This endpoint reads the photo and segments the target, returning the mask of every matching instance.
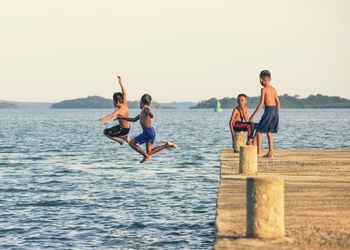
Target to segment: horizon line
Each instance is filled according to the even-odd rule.
[[[90,97],[95,96],[102,97],[106,99],[112,99],[112,98],[99,95],[88,95],[84,97],[81,97],[69,98],[58,101],[45,101],[25,100],[10,100],[0,99],[0,102],[20,102],[39,103],[52,103],[52,104],[64,101],[77,99]],[[214,98],[218,99],[219,100],[225,98],[236,98],[236,96],[228,97],[230,96],[220,97],[214,97],[214,96],[209,98],[200,100],[199,101],[185,100],[179,100],[163,101],[159,101],[155,100],[156,102],[161,103],[171,103],[173,102],[182,103],[186,102],[197,103],[208,100]],[[297,94],[292,95],[287,93],[282,93],[284,94],[279,94],[279,96],[287,95],[293,97],[298,96],[301,98],[306,98],[310,96],[320,95],[324,96],[333,97],[345,98],[344,99],[350,100],[350,97],[346,97],[338,95],[328,95],[319,93],[311,94],[304,96]],[[258,97],[261,95],[255,96],[246,95],[249,97]],[[139,101],[139,99],[131,100],[129,98],[129,101]]]

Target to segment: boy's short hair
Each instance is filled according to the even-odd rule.
[[[247,98],[246,94],[242,93],[238,95],[237,98],[238,100],[240,97],[244,97],[246,100]]]
[[[271,78],[271,74],[270,71],[266,70],[264,70],[260,72],[260,76],[259,77],[263,79],[266,77]]]
[[[117,92],[113,94],[113,101],[116,103],[124,103],[124,97],[122,93],[121,92]]]
[[[141,98],[141,102],[145,105],[150,105],[152,100],[152,97],[148,94],[144,94]]]

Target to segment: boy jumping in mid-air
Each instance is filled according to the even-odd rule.
[[[116,108],[116,110],[112,113],[108,115],[103,118],[99,119],[99,123],[103,124],[104,123],[109,120],[113,118],[116,118],[118,115],[127,116],[129,115],[127,103],[126,92],[123,85],[122,80],[120,76],[118,76],[118,81],[121,88],[122,92],[117,92],[113,94],[113,103]],[[103,133],[107,137],[117,142],[121,145],[124,143],[123,140],[127,141],[127,134],[129,133],[130,129],[130,125],[128,121],[122,120],[124,121],[119,121],[119,124],[110,128],[105,129]]]
[[[260,83],[263,87],[261,90],[261,97],[260,102],[254,113],[252,115],[248,121],[253,122],[256,115],[265,104],[265,110],[263,115],[257,127],[257,141],[258,145],[257,152],[259,156],[261,153],[262,137],[262,133],[267,133],[268,140],[269,144],[269,152],[263,157],[273,158],[273,137],[272,133],[277,133],[278,131],[279,118],[280,106],[280,102],[275,88],[270,85],[271,79],[271,73],[267,70],[263,70],[260,74]]]
[[[143,133],[137,136],[128,143],[134,150],[143,155],[144,158],[139,163],[143,163],[150,159],[151,156],[160,151],[170,147],[177,147],[177,145],[169,141],[164,144],[164,145],[156,147],[152,149],[153,144],[155,139],[155,131],[152,125],[152,120],[154,116],[153,115],[150,108],[152,99],[150,95],[144,94],[141,99],[140,104],[141,113],[134,118],[129,118],[122,115],[118,115],[118,118],[121,122],[122,120],[126,121],[135,122],[139,120],[141,125],[143,129]],[[142,144],[146,142],[146,152],[141,149],[137,144]]]
[[[258,125],[251,122],[247,122],[248,120],[247,96],[244,94],[239,94],[237,98],[237,100],[238,106],[233,109],[232,115],[230,121],[230,128],[232,136],[232,141],[234,146],[234,133],[237,132],[243,131],[247,131],[248,139],[247,144],[250,145],[254,142],[253,141],[255,127],[253,126]]]

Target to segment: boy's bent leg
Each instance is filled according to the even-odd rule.
[[[121,145],[123,145],[124,142],[122,140],[118,139],[116,138],[118,137],[114,137],[108,134],[108,133],[105,129],[104,132],[103,132],[105,136],[112,140],[117,142]]]
[[[163,145],[159,146],[156,147],[151,150],[150,155],[152,155],[158,153],[158,152],[170,147],[177,147],[177,145],[169,141],[167,142]]]
[[[128,143],[130,142],[130,137],[127,136],[129,135],[125,135],[117,137],[123,140]]]
[[[148,155],[151,155],[153,145],[151,143],[147,142],[146,145],[146,151]]]
[[[144,156],[143,160],[140,161],[140,163],[144,163],[146,161],[150,158],[150,155],[144,152],[136,143],[135,139],[131,140],[129,143],[130,147],[131,147],[136,151],[142,155]]]

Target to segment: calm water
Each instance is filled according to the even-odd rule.
[[[231,146],[228,122],[230,111],[215,113],[210,110],[155,110],[156,145],[170,138],[179,144],[179,149],[164,151],[155,156],[149,163],[142,165],[138,163],[142,156],[131,150],[128,145],[120,146],[103,136],[102,130],[109,125],[102,126],[97,123],[97,119],[111,110],[61,110],[19,109],[17,110],[0,110],[0,248],[22,248],[89,249],[93,248],[106,249],[130,248],[135,249],[211,249],[214,239],[214,227],[216,198],[219,181],[219,149]],[[275,136],[276,147],[335,148],[350,148],[350,110],[282,110],[281,117],[280,133]],[[131,129],[132,136],[141,131],[137,123]],[[131,112],[136,115],[137,110]]]

